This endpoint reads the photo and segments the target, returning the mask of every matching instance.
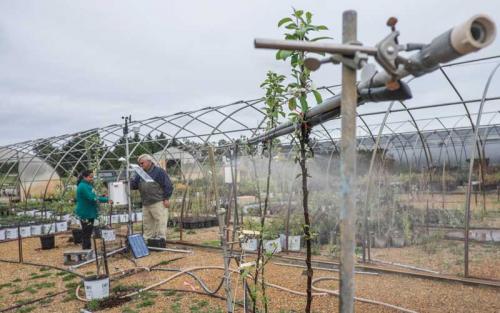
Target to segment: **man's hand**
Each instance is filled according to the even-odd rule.
[[[170,200],[166,199],[162,201],[164,202],[163,203],[165,208],[169,208],[169,201]]]

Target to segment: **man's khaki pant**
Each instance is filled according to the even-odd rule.
[[[159,202],[149,205],[144,205],[143,209],[144,239],[146,240],[152,238],[162,238],[166,239],[168,216],[168,208],[165,208],[163,202]]]

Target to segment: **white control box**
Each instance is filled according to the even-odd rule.
[[[109,199],[113,201],[113,205],[116,206],[127,205],[128,203],[127,188],[127,183],[123,181],[120,181],[116,182],[108,182]]]

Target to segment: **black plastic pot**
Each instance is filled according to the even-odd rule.
[[[101,238],[101,228],[99,227],[94,227],[93,232],[94,232],[94,236],[97,240],[97,238]]]
[[[81,244],[82,242],[83,237],[83,233],[82,229],[72,229],[73,241],[74,244]]]
[[[48,234],[50,235],[46,235],[40,236],[41,248],[43,250],[53,249],[55,246],[55,236],[52,234]]]
[[[166,240],[163,238],[151,238],[147,240],[147,244],[149,247],[166,248]]]

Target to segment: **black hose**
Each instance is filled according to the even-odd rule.
[[[70,273],[83,279],[85,276],[81,274],[74,271],[51,265],[34,263],[30,262],[24,262],[20,263],[17,261],[15,261],[0,259],[0,263],[1,262],[16,264],[21,264],[34,266],[51,268],[54,269],[65,272]]]
[[[2,312],[6,312],[12,310],[17,309],[26,305],[32,304],[46,299],[51,298],[56,296],[67,292],[69,290],[65,290],[60,292],[59,292],[49,295],[27,302],[15,305],[4,309],[0,310],[0,313]]]

